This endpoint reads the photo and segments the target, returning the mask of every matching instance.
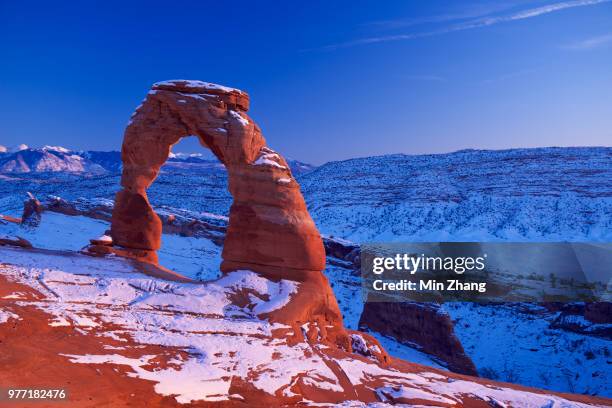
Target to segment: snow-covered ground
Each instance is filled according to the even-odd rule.
[[[481,375],[498,380],[563,391],[610,396],[609,380],[612,376],[610,364],[611,341],[600,338],[587,336],[549,327],[554,315],[521,313],[518,308],[455,303],[448,303],[445,308],[456,322],[455,330],[465,349],[467,355],[474,361]],[[37,248],[56,250],[79,251],[88,243],[88,239],[102,235],[110,226],[107,222],[81,216],[71,216],[45,211],[39,228],[26,228],[14,224],[0,225],[0,235],[21,236],[29,240]],[[195,280],[212,280],[218,278],[222,248],[207,239],[163,234],[163,244],[159,253],[160,264]],[[344,268],[328,264],[326,273],[341,309],[346,327],[357,330],[363,306],[360,276]],[[390,354],[417,363],[439,368],[443,368],[434,358],[408,345],[402,344],[391,338],[372,332]],[[89,269],[89,257],[79,257],[70,262],[74,264],[68,272],[81,269],[81,262]],[[58,267],[66,271],[66,266]]]
[[[410,242],[467,241],[594,241],[609,242],[612,238],[612,148],[539,148],[498,151],[471,150],[439,155],[395,155],[361,158],[329,163],[299,178],[311,214],[322,232],[357,242],[373,241]]]
[[[108,222],[82,216],[69,216],[52,212],[44,212],[40,227],[32,228],[23,227],[12,223],[0,226],[0,235],[19,236],[28,240],[37,248],[56,250],[80,251],[84,247],[89,244],[89,240],[103,235],[111,226]],[[219,267],[221,260],[221,248],[209,240],[186,237],[170,234],[162,234],[162,247],[158,253],[160,264],[185,276],[198,280],[211,280],[219,277]]]
[[[469,406],[477,400],[498,407],[581,407],[594,406],[551,395],[451,377],[416,366],[406,366],[401,370],[383,367],[362,356],[338,352],[326,354],[328,348],[307,342],[288,343],[286,336],[291,327],[267,321],[261,314],[282,308],[299,288],[299,284],[291,281],[271,282],[250,271],[237,271],[211,283],[197,284],[170,282],[140,274],[123,259],[97,258],[63,252],[45,252],[0,247],[0,277],[35,290],[37,295],[16,290],[3,297],[5,310],[0,310],[0,326],[16,319],[28,319],[28,314],[18,315],[27,307],[34,307],[49,314],[48,326],[59,329],[67,326],[84,335],[99,338],[104,351],[93,354],[73,352],[60,353],[69,363],[93,366],[100,364],[127,367],[126,377],[153,381],[155,393],[172,397],[179,403],[198,401],[249,401],[252,395],[240,394],[232,385],[236,377],[248,382],[251,386],[271,396],[296,397],[303,405],[322,406],[331,398],[337,403],[337,394],[346,395],[343,406],[367,406],[357,401],[360,395],[375,395],[380,402],[372,406],[390,406],[385,402],[406,402],[413,406]],[[303,398],[303,390],[297,383],[323,391],[316,401]],[[249,295],[249,302],[240,308],[230,299],[245,289]],[[164,356],[136,351],[145,346],[163,346]]]
[[[551,327],[551,323],[557,315],[540,306],[530,304],[510,305],[483,305],[471,303],[448,303],[443,306],[455,323],[455,333],[461,341],[467,354],[475,364],[481,376],[489,378],[548,389],[592,395],[612,396],[612,341],[594,336],[587,336]]]
[[[612,193],[609,182],[612,178],[612,148],[555,148],[517,149],[502,151],[466,151],[435,155],[393,155],[363,158],[328,163],[314,170],[294,175],[300,184],[310,211],[321,232],[357,242],[372,241],[434,241],[593,241],[608,242],[612,240]],[[227,215],[231,202],[225,171],[213,166],[199,171],[168,166],[148,190],[152,204]],[[53,193],[71,201],[80,197],[113,199],[119,185],[119,173],[110,173],[97,176],[60,173],[34,174],[0,174],[0,213],[20,213],[25,190],[41,198]]]
[[[612,148],[550,148],[501,151],[466,151],[449,154],[416,156],[397,155],[357,159],[327,164],[312,172],[297,176],[314,219],[322,232],[360,242],[371,240],[406,241],[592,241],[609,242],[612,238]],[[609,340],[549,328],[550,316],[540,321],[516,310],[465,306],[458,306],[448,311],[457,322],[456,334],[481,373],[503,380],[516,380],[524,384],[560,390],[611,395],[610,358],[605,349],[612,350]],[[57,173],[52,175],[0,175],[0,213],[19,216],[25,191],[33,191],[40,199],[51,193],[68,199],[101,197],[112,199],[120,182],[117,174],[95,176]],[[227,190],[225,172],[213,169],[208,172],[193,173],[187,170],[163,172],[148,192],[153,204],[226,215],[231,199]],[[40,247],[78,250],[107,229],[109,224],[81,217],[68,217],[47,212],[38,233],[9,224],[0,226],[0,234],[19,234]],[[162,264],[188,276],[205,280],[217,277],[221,249],[208,240],[164,234],[160,258]],[[359,279],[344,268],[329,266],[326,270],[348,327],[356,328],[363,307]],[[411,348],[373,333],[393,353],[430,365],[435,362]],[[544,367],[563,367],[552,375],[546,375]],[[496,347],[480,347],[485,341]],[[529,350],[521,349],[521,344],[530,344]]]
[[[114,330],[99,330],[96,334],[128,343],[128,339],[137,343],[189,349],[190,358],[173,362],[182,369],[167,368],[154,371],[143,369],[156,356],[143,356],[138,359],[124,358],[116,351],[105,355],[70,355],[71,361],[79,363],[98,363],[109,362],[132,367],[135,376],[157,382],[156,391],[164,395],[177,395],[177,401],[184,402],[199,399],[205,400],[227,399],[232,374],[246,377],[251,370],[257,368],[262,371],[255,382],[256,386],[272,394],[299,372],[306,371],[326,379],[333,376],[327,367],[315,356],[307,358],[302,347],[290,347],[282,341],[275,341],[271,332],[287,327],[258,319],[257,314],[269,312],[285,305],[296,288],[295,283],[287,281],[270,282],[249,271],[239,271],[206,285],[167,282],[142,275],[120,259],[97,259],[82,255],[67,256],[19,251],[0,247],[0,260],[10,260],[10,264],[2,267],[2,274],[34,288],[53,301],[23,301],[23,304],[32,304],[55,317],[50,325],[70,325],[86,333],[105,326],[120,327]],[[242,308],[233,305],[228,295],[242,288],[254,290],[250,305]],[[277,353],[293,362],[287,365],[284,359],[272,357]],[[234,364],[237,360],[241,362],[240,368]]]

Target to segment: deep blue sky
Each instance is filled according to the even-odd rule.
[[[507,0],[502,2],[454,1],[382,1],[234,2],[204,1],[163,3],[122,1],[40,2],[0,0],[0,144],[61,145],[77,149],[119,150],[125,124],[153,82],[178,78],[199,79],[244,89],[251,94],[251,115],[261,126],[270,146],[287,156],[315,163],[373,154],[446,152],[464,148],[500,148],[560,145],[612,145],[612,2]],[[198,150],[195,142],[181,145],[179,150]]]

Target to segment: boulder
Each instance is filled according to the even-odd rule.
[[[92,245],[111,246],[112,246],[113,242],[111,236],[105,234],[95,239],[91,239],[90,242]]]

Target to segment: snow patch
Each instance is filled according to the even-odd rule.
[[[244,118],[241,114],[233,110],[228,110],[229,114],[235,119],[239,121],[241,124],[241,125],[245,127],[249,125],[249,123],[248,119]]]
[[[155,83],[153,86],[174,86],[181,85],[187,88],[201,89],[200,88],[211,90],[222,91],[228,93],[234,92],[243,93],[241,90],[207,82],[196,80],[175,79],[173,80],[168,80]]]
[[[21,318],[16,314],[10,311],[0,309],[0,324],[8,322],[10,319],[21,320]]]

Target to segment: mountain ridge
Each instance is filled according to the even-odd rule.
[[[107,172],[114,173],[121,171],[121,152],[115,151],[72,150],[61,146],[45,146],[38,148],[33,148],[23,144],[10,149],[0,145],[0,174],[58,172],[99,174]],[[193,171],[220,170],[225,170],[224,166],[215,158],[207,158],[201,153],[171,153],[169,158],[164,167],[165,170],[189,170]],[[287,159],[292,171],[296,175],[311,171],[317,167],[297,160]]]
[[[300,181],[310,211],[322,232],[359,242],[376,241],[418,241],[542,240],[610,240],[611,220],[604,215],[612,212],[612,193],[606,180],[612,179],[612,147],[578,147],[573,148],[543,148],[513,149],[501,151],[473,150],[440,155],[397,155],[378,156],[327,163],[301,177]]]

